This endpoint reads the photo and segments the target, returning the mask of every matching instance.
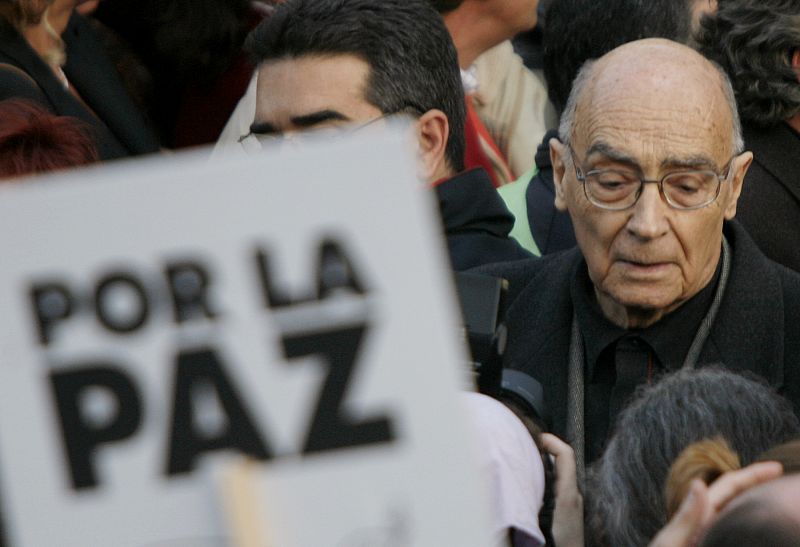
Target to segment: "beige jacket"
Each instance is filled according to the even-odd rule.
[[[476,74],[479,87],[473,98],[476,111],[508,162],[515,176],[519,176],[534,167],[534,158],[537,147],[548,128],[556,127],[558,122],[557,115],[549,100],[541,71],[534,72],[525,67],[520,56],[516,54],[509,40],[483,53],[475,62]]]

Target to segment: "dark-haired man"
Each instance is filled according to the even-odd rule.
[[[255,117],[245,142],[316,129],[334,129],[367,123],[389,115],[402,114],[414,117],[420,158],[424,178],[435,187],[443,218],[453,267],[457,270],[492,262],[525,258],[528,254],[507,236],[514,220],[495,192],[484,170],[463,171],[465,107],[455,49],[440,17],[426,0],[291,0],[278,7],[274,15],[253,31],[246,45],[259,64]]]

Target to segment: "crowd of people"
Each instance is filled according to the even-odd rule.
[[[437,200],[452,270],[504,279],[508,286],[499,315],[505,335],[497,356],[504,370],[497,389],[467,401],[485,449],[481,464],[492,481],[496,537],[517,547],[548,544],[563,546],[800,545],[800,333],[800,2],[793,0],[215,0],[0,0],[0,178],[19,180],[24,175],[203,144],[214,158],[256,150],[296,133],[323,129],[328,134],[395,116],[413,123],[420,176]]]

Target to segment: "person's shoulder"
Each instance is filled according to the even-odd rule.
[[[0,58],[0,100],[15,98],[30,100],[46,107],[47,103],[46,97],[37,83],[29,74],[20,68],[12,64],[4,62]]]
[[[800,273],[774,261],[767,259],[777,273],[781,281],[781,285],[784,295],[784,301],[795,310],[800,310]]]
[[[544,286],[553,287],[560,281],[569,279],[569,274],[575,263],[580,257],[580,251],[576,248],[571,250],[523,260],[490,264],[471,269],[468,272],[503,278],[508,282],[509,297],[513,300],[520,292],[533,283]]]
[[[778,282],[783,298],[784,308],[788,314],[793,315],[800,313],[800,273],[769,258],[761,251],[746,230],[739,223],[729,222],[730,228],[728,235],[733,235],[736,247],[736,251],[740,257],[739,264],[744,264],[748,277],[755,278],[748,281],[755,287],[762,285],[770,279]]]

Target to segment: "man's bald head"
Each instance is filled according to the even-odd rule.
[[[647,39],[622,45],[580,71],[561,121],[562,142],[550,141],[557,209],[568,211],[601,308],[608,319],[625,328],[644,328],[660,320],[697,294],[712,278],[720,256],[723,222],[734,218],[744,176],[753,154],[744,153],[732,90],[725,74],[690,48],[664,39]]]
[[[621,109],[633,109],[641,111],[643,124],[650,123],[652,132],[659,133],[658,119],[648,120],[648,113],[669,109],[689,119],[719,135],[729,135],[731,145],[730,154],[741,152],[744,145],[733,91],[729,79],[722,69],[687,46],[668,40],[655,38],[640,40],[622,45],[595,61],[586,62],[577,76],[561,119],[560,136],[562,142],[568,143],[600,114]]]

